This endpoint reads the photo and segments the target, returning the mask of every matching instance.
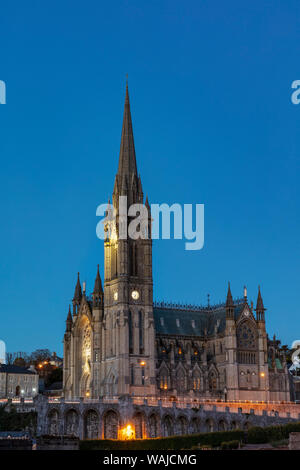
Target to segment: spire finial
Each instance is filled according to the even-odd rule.
[[[129,98],[128,83],[128,76],[126,79],[126,89],[124,110],[123,119],[122,131],[119,160],[118,175],[121,176],[125,175],[130,176],[133,174],[137,176],[137,169],[135,151],[133,133],[131,115]]]
[[[99,263],[97,266],[97,272],[95,282],[93,295],[94,297],[95,298],[102,294],[103,292],[101,279],[99,269]]]
[[[80,301],[82,297],[82,294],[80,280],[80,274],[78,271],[77,281],[75,289],[73,301]]]
[[[232,307],[233,305],[233,300],[231,292],[230,283],[228,280],[228,287],[226,303],[226,307]]]
[[[70,304],[69,303],[69,307],[66,323],[66,331],[71,331],[72,321],[72,317]]]

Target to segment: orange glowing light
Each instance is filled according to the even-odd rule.
[[[178,350],[178,354],[181,355],[182,353],[182,351],[180,347]]]
[[[261,372],[260,375],[261,377],[265,377],[265,373],[263,372]]]
[[[125,427],[119,430],[119,440],[130,440],[135,439],[135,431],[134,427],[131,424],[127,424]]]
[[[89,397],[90,396],[90,392],[88,390],[85,395],[87,396],[85,397]]]
[[[38,367],[41,368],[44,366],[41,364],[40,363]]]
[[[146,362],[145,361],[141,361],[140,364],[141,366],[145,366],[146,364]]]
[[[167,390],[168,388],[166,384],[165,384],[163,388],[165,389],[163,390]]]

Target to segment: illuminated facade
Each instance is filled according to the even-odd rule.
[[[152,239],[120,239],[119,232],[122,222],[119,217],[119,196],[127,196],[128,208],[132,203],[144,203],[142,184],[137,168],[128,92],[127,86],[126,93],[118,172],[115,179],[112,203],[117,212],[117,218],[104,243],[104,288],[98,269],[93,293],[88,296],[78,277],[73,300],[73,310],[69,309],[64,340],[64,394],[67,399],[78,397],[88,397],[96,399],[103,396],[118,397],[126,395],[137,396],[212,398],[232,400],[289,400],[289,383],[284,354],[277,340],[269,341],[265,326],[265,310],[259,289],[255,310],[248,301],[246,288],[242,298],[234,300],[229,285],[225,304],[204,307],[186,306],[153,302],[152,261]],[[144,205],[151,211],[147,197]],[[149,215],[148,227],[150,233],[151,219]]]

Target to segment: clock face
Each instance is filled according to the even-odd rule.
[[[115,301],[118,300],[118,292],[114,292],[114,299]]]
[[[137,290],[133,290],[135,291],[132,291],[131,295],[134,300],[138,300],[139,298],[139,292]]]

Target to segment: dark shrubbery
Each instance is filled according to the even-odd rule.
[[[37,415],[35,412],[22,413],[18,413],[12,405],[9,412],[5,410],[5,406],[0,406],[0,431],[21,431],[30,430],[32,433],[36,429]]]
[[[242,440],[245,432],[238,430],[234,431],[220,432],[205,433],[182,436],[177,436],[161,438],[128,441],[108,440],[85,440],[80,442],[80,450],[162,450],[167,450],[190,449],[193,447],[200,445],[201,446],[205,445],[213,447],[217,447],[221,445],[222,442],[236,440]]]
[[[221,443],[221,449],[224,450],[238,449],[239,447],[240,442],[237,440],[232,440],[234,441],[230,441],[226,442],[226,441]]]
[[[84,440],[80,442],[80,450],[168,450],[193,449],[205,447],[212,448],[220,447],[223,449],[233,449],[238,448],[240,442],[244,442],[247,434],[247,443],[264,443],[284,440],[289,437],[290,432],[300,432],[300,422],[286,424],[285,425],[265,427],[253,427],[249,429],[247,433],[240,430],[206,433],[195,434],[183,436],[177,436],[162,438],[127,441],[109,440]]]
[[[248,443],[265,443],[274,441],[278,441],[288,439],[290,432],[300,432],[300,422],[295,423],[290,423],[286,425],[282,425],[266,427],[265,428],[259,427],[254,427],[249,429],[248,434]]]

